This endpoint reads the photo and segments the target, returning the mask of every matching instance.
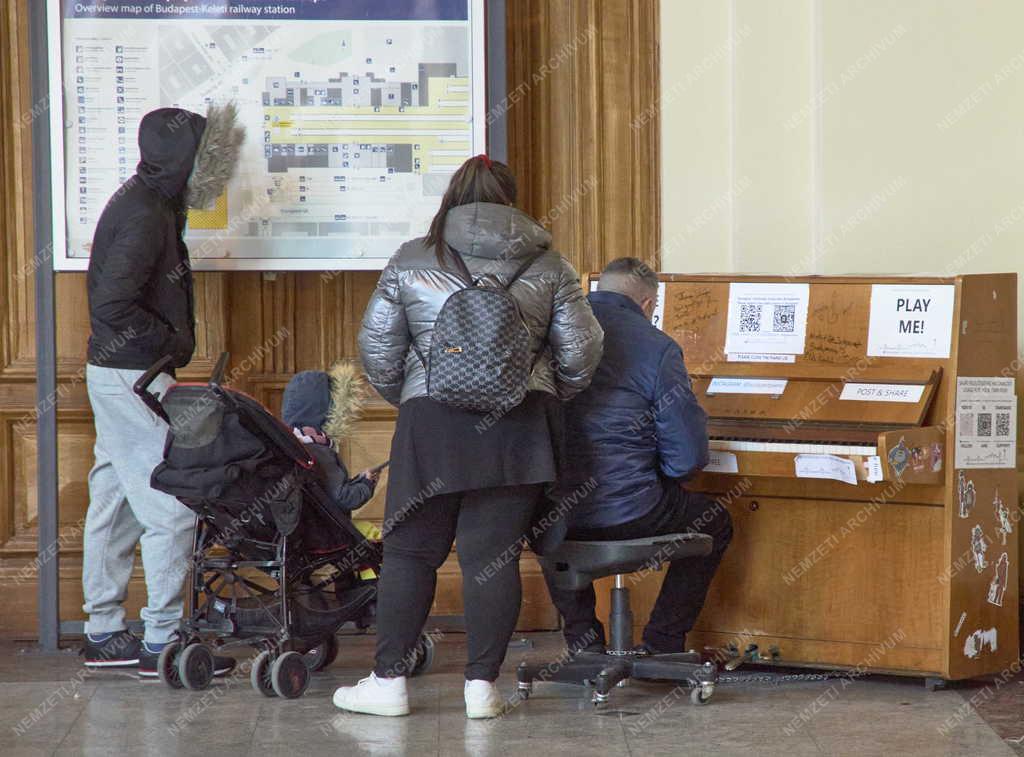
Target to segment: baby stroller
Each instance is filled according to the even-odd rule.
[[[221,385],[228,354],[223,352],[208,383],[176,383],[159,400],[147,388],[172,359],[167,356],[152,366],[134,385],[134,391],[152,411],[169,423],[163,461],[152,471],[151,486],[174,496],[197,515],[197,526],[189,564],[185,611],[178,639],[164,648],[158,663],[160,679],[173,688],[206,689],[213,678],[213,647],[250,646],[258,652],[249,666],[251,685],[264,696],[300,697],[308,685],[310,672],[330,666],[338,652],[337,631],[346,623],[364,631],[374,623],[376,579],[382,560],[381,544],[368,540],[328,499],[320,471],[291,432],[253,398]],[[425,672],[432,662],[433,644],[424,636],[409,663],[410,676]]]

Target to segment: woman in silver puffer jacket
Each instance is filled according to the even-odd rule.
[[[376,666],[370,677],[335,692],[334,704],[347,710],[383,715],[407,714],[406,676],[416,657],[416,645],[434,598],[437,572],[456,541],[462,574],[468,652],[465,692],[467,717],[478,718],[500,715],[503,702],[494,684],[522,603],[518,554],[546,485],[555,480],[560,431],[560,403],[587,387],[601,357],[603,335],[570,264],[550,248],[551,236],[536,221],[515,208],[515,179],[505,165],[477,155],[455,172],[426,237],[404,243],[386,266],[365,313],[358,343],[369,382],[400,411],[392,446],[384,527],[384,563],[378,594]],[[465,287],[449,247],[460,252],[475,281],[504,286],[527,257],[542,253],[509,288],[529,330],[535,360],[525,400],[513,408],[485,415],[443,404],[426,396],[426,372],[420,355],[429,355],[434,322],[448,296]]]

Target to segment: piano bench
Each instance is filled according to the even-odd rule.
[[[634,649],[629,590],[624,584],[623,574],[644,570],[656,570],[666,562],[687,557],[708,555],[712,548],[712,538],[706,534],[680,533],[618,541],[566,541],[557,549],[539,559],[553,584],[560,588],[577,590],[586,588],[597,578],[615,575],[615,586],[611,591],[611,611],[609,617],[609,638],[606,653],[578,652],[566,660],[551,662],[544,665],[521,663],[517,670],[517,691],[519,698],[529,698],[535,680],[594,686],[593,703],[598,705],[608,701],[612,687],[623,684],[630,678],[642,678],[687,683],[691,686],[691,702],[704,705],[711,697],[718,677],[717,667],[711,661],[702,665],[696,653],[638,654]]]

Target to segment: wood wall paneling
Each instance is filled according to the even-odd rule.
[[[542,220],[553,231],[556,247],[581,271],[600,269],[607,260],[628,253],[658,263],[658,131],[656,121],[634,130],[632,119],[657,98],[657,4],[651,0],[508,0],[508,106],[510,163],[520,182],[520,206]],[[0,35],[5,53],[0,59],[0,262],[4,273],[0,282],[0,580],[5,591],[0,635],[33,635],[36,621],[34,578],[30,569],[35,556],[34,485],[34,426],[21,424],[34,408],[34,334],[31,193],[28,46],[28,0],[10,0],[0,9]],[[374,272],[232,273],[196,274],[197,351],[182,378],[205,379],[222,349],[233,355],[229,369],[234,385],[279,412],[281,391],[295,370],[326,367],[338,359],[358,360],[356,337],[363,310],[378,278]],[[63,619],[81,619],[81,519],[87,505],[86,475],[93,459],[91,417],[82,379],[88,329],[84,274],[58,274],[59,375],[62,386],[59,407],[61,500],[61,610]],[[375,396],[344,451],[352,471],[386,459],[394,422],[394,409]],[[525,591],[521,628],[553,628],[557,622],[535,560],[528,555],[523,562]],[[442,570],[434,613],[461,614],[460,575],[454,558]],[[130,614],[145,602],[140,564],[127,598]],[[379,522],[383,515],[383,488],[359,515]],[[36,116],[47,117],[46,109],[35,108]]]

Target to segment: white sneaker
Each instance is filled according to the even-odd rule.
[[[474,719],[481,719],[498,717],[502,714],[505,706],[505,701],[494,683],[489,681],[476,679],[478,680],[466,680],[464,687],[464,694],[467,718]]]
[[[353,712],[385,716],[403,716],[409,714],[408,696],[405,677],[389,678],[378,678],[372,671],[370,676],[359,681],[355,687],[338,687],[333,696],[333,702],[336,707]]]

